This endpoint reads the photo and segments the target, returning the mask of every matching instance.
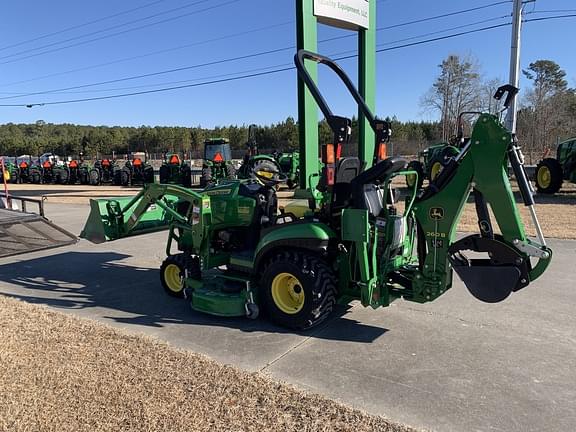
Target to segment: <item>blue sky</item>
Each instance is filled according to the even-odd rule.
[[[0,29],[0,99],[26,93],[40,92],[147,74],[295,45],[295,0],[162,0],[142,9],[90,24],[85,23],[149,4],[154,0],[137,0],[84,2],[68,0],[3,2]],[[141,96],[93,102],[26,108],[0,107],[0,123],[44,122],[104,125],[200,125],[208,127],[229,124],[271,123],[296,115],[296,72],[289,71],[257,78]],[[419,104],[421,96],[430,88],[438,72],[438,64],[449,54],[471,55],[477,59],[486,78],[508,79],[511,27],[507,27],[377,54],[377,114],[382,117],[395,115],[402,120],[434,119],[434,114],[424,112]],[[36,103],[92,97],[179,85],[268,67],[291,64],[294,50],[288,49],[278,53],[139,79],[71,90],[57,94],[44,94],[0,100],[0,103]],[[566,71],[569,84],[576,87],[576,58],[574,49],[576,18],[526,23],[523,30],[522,67],[538,59],[553,59]],[[434,33],[407,41],[416,41],[510,21],[511,2],[464,14],[378,32],[377,43],[383,47],[399,46],[401,40]],[[378,0],[378,26],[383,27],[493,3],[497,0],[460,1],[451,0]],[[321,84],[337,114],[350,115],[355,109],[353,103],[327,73],[320,73]],[[525,6],[527,12],[569,10],[573,12],[529,13],[527,19],[573,13],[576,8],[575,0],[538,0]],[[355,50],[355,38],[321,43],[319,51],[328,55]],[[327,39],[347,32],[320,26],[319,39]],[[355,79],[355,59],[341,63]],[[97,38],[102,39],[64,49],[59,48]],[[47,37],[41,37],[73,26],[78,28]],[[438,32],[460,26],[464,27],[442,33]],[[523,80],[520,87],[527,87],[527,82]],[[42,55],[34,55],[44,51],[53,51]],[[233,37],[227,36],[257,30]],[[163,20],[169,22],[148,25]]]

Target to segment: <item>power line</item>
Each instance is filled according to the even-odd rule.
[[[522,21],[525,22],[533,22],[551,20],[558,19],[571,18],[576,17],[576,14],[569,14],[567,15],[562,15],[545,17],[535,18],[524,20]]]
[[[51,90],[43,92],[37,92],[33,94],[29,93],[21,93],[16,92],[11,94],[18,96],[1,98],[0,100],[40,94],[51,94],[55,93],[62,94],[73,94],[95,92],[117,91],[138,88],[155,87],[159,85],[168,85],[185,82],[196,81],[198,80],[181,80],[158,84],[153,84],[118,88],[76,92],[66,92],[66,90],[74,90],[70,88]],[[508,17],[508,15],[501,16],[465,24],[437,31],[418,35],[409,38],[405,38],[387,42],[378,46],[388,45],[408,41],[446,32],[477,25],[501,19]],[[289,47],[283,48],[280,50],[291,50],[295,48],[293,45]],[[194,67],[198,67],[210,65],[205,63],[198,65],[194,65]],[[239,59],[234,58],[232,59],[224,59],[228,61],[235,61]],[[212,76],[204,79],[211,79],[221,76]],[[318,42],[325,42],[332,39],[326,39]],[[266,55],[270,52],[268,51],[261,53]],[[345,54],[343,53],[339,53],[336,55]],[[167,72],[169,71],[162,71],[161,73]],[[105,84],[97,83],[99,85],[103,85]],[[142,76],[134,77],[135,79]],[[254,55],[250,55],[247,57],[251,57]],[[232,76],[236,74],[228,74]],[[356,52],[355,51],[347,51],[349,52]],[[262,71],[262,68],[257,69]],[[263,69],[269,69],[269,67]],[[246,72],[252,72],[252,70]]]
[[[259,73],[248,74],[236,77],[209,81],[193,84],[169,87],[159,89],[97,97],[36,103],[22,104],[0,104],[1,107],[26,107],[30,108],[35,106],[56,105],[68,104],[93,101],[113,99],[148,94],[172,91],[187,88],[205,86],[215,84],[241,80],[275,74],[296,69],[292,66]],[[392,47],[377,49],[375,53],[380,53],[438,41],[470,34],[486,31],[511,25],[511,23],[505,23],[467,31],[444,36]],[[528,20],[526,22],[535,21],[542,21],[547,19],[566,18],[576,16],[576,14],[560,16],[540,18]],[[337,60],[344,60],[357,57],[357,54],[334,58]]]
[[[23,41],[10,45],[0,47],[0,51],[1,51],[23,45],[56,35],[87,26],[114,18],[153,6],[154,5],[168,1],[169,0],[157,0],[150,3],[137,7],[120,12],[110,15],[94,20],[86,22],[60,30]]]
[[[194,15],[211,10],[226,6],[230,4],[239,2],[244,0],[229,0],[229,1],[180,15],[155,22],[109,34],[95,38],[56,48],[48,50],[3,62],[0,62],[0,65],[10,64],[23,60],[51,53],[78,46],[94,42],[146,28],[157,25],[162,24],[184,18],[188,16]],[[200,0],[186,7],[192,6],[210,1],[211,0]],[[0,57],[0,60],[3,59],[12,57],[16,55],[12,55],[8,56]],[[114,26],[116,27],[124,27],[125,25]],[[93,32],[92,34],[97,33],[101,33],[99,32]]]
[[[84,102],[112,99],[155,93],[165,92],[188,88],[197,87],[227,82],[240,80],[274,74],[295,69],[295,67],[291,66],[270,71],[244,75],[237,77],[217,80],[207,81],[200,83],[177,86],[163,88],[159,89],[105,96],[58,101],[28,104],[0,104],[0,106],[7,107],[29,107],[51,105],[57,105]],[[402,46],[393,47],[377,50],[376,53],[422,44],[464,35],[495,28],[511,24],[501,24],[496,26],[491,26],[483,28],[437,38],[416,42]],[[335,58],[335,60],[344,60],[358,56],[358,54]]]
[[[148,53],[107,62],[75,69],[51,74],[25,80],[18,81],[1,85],[0,87],[5,87],[39,80],[68,74],[88,70],[94,69],[110,65],[147,57],[187,48],[239,37],[245,35],[273,29],[294,23],[294,21],[289,21],[280,23],[254,29],[218,37],[195,42],[179,46],[156,51]],[[21,92],[16,92],[13,94],[21,94]]]
[[[295,49],[294,45],[290,46],[248,54],[240,56],[207,62],[197,64],[144,74],[93,83],[48,90],[21,94],[20,95],[0,97],[0,100],[17,99],[15,98],[41,95],[46,94],[59,93],[71,90],[75,90],[115,83],[128,81],[179,72],[227,63],[278,53]],[[434,32],[416,37],[417,38],[425,37],[430,35],[461,28],[462,26],[457,27],[438,32]],[[402,42],[414,38],[409,38],[393,42],[391,43]],[[326,39],[318,42],[322,43],[333,39]],[[476,25],[480,23],[471,23],[470,25]]]
[[[493,7],[511,2],[511,0],[505,0],[462,10],[442,14],[434,16],[383,27],[376,28],[376,31],[380,31],[392,29],[411,25],[440,19]],[[12,61],[0,63],[1,65],[15,62],[39,55],[88,43],[110,37],[130,31],[136,30],[147,26],[143,26],[138,28],[116,33],[114,34],[67,46],[21,58]],[[93,67],[100,67],[122,61],[140,58],[147,55],[133,57],[99,65],[77,69],[71,72],[79,71],[83,71]],[[53,76],[58,76],[55,74],[32,79],[3,85],[4,86],[22,83]],[[328,41],[339,40],[349,38],[355,35],[350,35],[337,36],[324,41]],[[165,50],[167,51],[162,50],[155,52],[158,53],[167,52],[172,49]],[[9,57],[0,57],[0,60]],[[173,49],[180,49],[187,46],[182,47]],[[154,52],[148,55],[155,55]]]

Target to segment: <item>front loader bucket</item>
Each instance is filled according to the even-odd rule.
[[[136,199],[132,197],[128,197],[90,200],[91,211],[80,237],[95,243],[100,243],[111,241],[130,236],[140,235],[167,229],[173,217],[163,206],[175,209],[178,198],[167,196],[163,198],[161,205],[150,203],[138,217],[134,211],[139,205],[144,197],[140,196]]]

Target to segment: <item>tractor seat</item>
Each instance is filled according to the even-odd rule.
[[[390,157],[378,163],[369,169],[361,173],[351,181],[351,189],[354,208],[368,210],[372,215],[377,216],[383,208],[385,191],[378,187],[378,184],[393,174],[406,168],[407,162],[405,159],[397,157]]]
[[[238,191],[239,195],[252,198],[256,201],[256,205],[253,215],[253,219],[252,226],[259,227],[268,225],[274,223],[278,209],[278,201],[276,195],[276,191],[274,187],[265,186],[255,181],[253,182],[241,183]]]

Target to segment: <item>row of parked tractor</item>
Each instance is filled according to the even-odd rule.
[[[18,158],[13,162],[5,162],[5,179],[11,183],[29,183],[34,184],[91,185],[95,186],[102,185],[135,186],[154,182],[154,168],[144,159],[137,157],[126,160],[117,160],[109,158],[100,159],[93,162],[86,161],[81,158],[62,161],[58,156],[49,153],[43,155],[34,162],[30,159]],[[176,155],[168,155],[160,170],[162,176],[168,177],[174,171],[186,170],[190,176],[190,166],[181,162],[180,158]]]
[[[561,188],[564,182],[576,183],[576,136],[561,142],[557,146],[555,155],[547,155],[537,164],[533,178],[538,193],[547,194],[557,193]],[[448,142],[430,146],[419,153],[418,160],[411,161],[408,166],[411,170],[418,172],[418,176],[412,175],[406,177],[406,182],[409,187],[413,186],[416,181],[419,189],[425,180],[433,181],[452,157],[457,156],[465,142],[455,139]]]
[[[11,183],[53,184],[72,185],[89,185],[142,186],[155,181],[155,169],[144,157],[132,157],[127,160],[119,160],[111,158],[100,159],[90,163],[81,158],[64,161],[52,153],[45,153],[33,163],[30,157],[15,158],[11,161],[4,161],[4,178]],[[222,138],[214,138],[205,141],[200,182],[200,187],[204,188],[223,179],[250,178],[260,175],[273,175],[285,182],[291,188],[296,187],[299,177],[299,152],[279,153],[269,155],[259,154],[253,129],[251,126],[247,152],[239,168],[234,165],[229,140]],[[163,184],[175,184],[191,188],[193,183],[191,165],[176,153],[167,153],[159,170],[159,181]]]

